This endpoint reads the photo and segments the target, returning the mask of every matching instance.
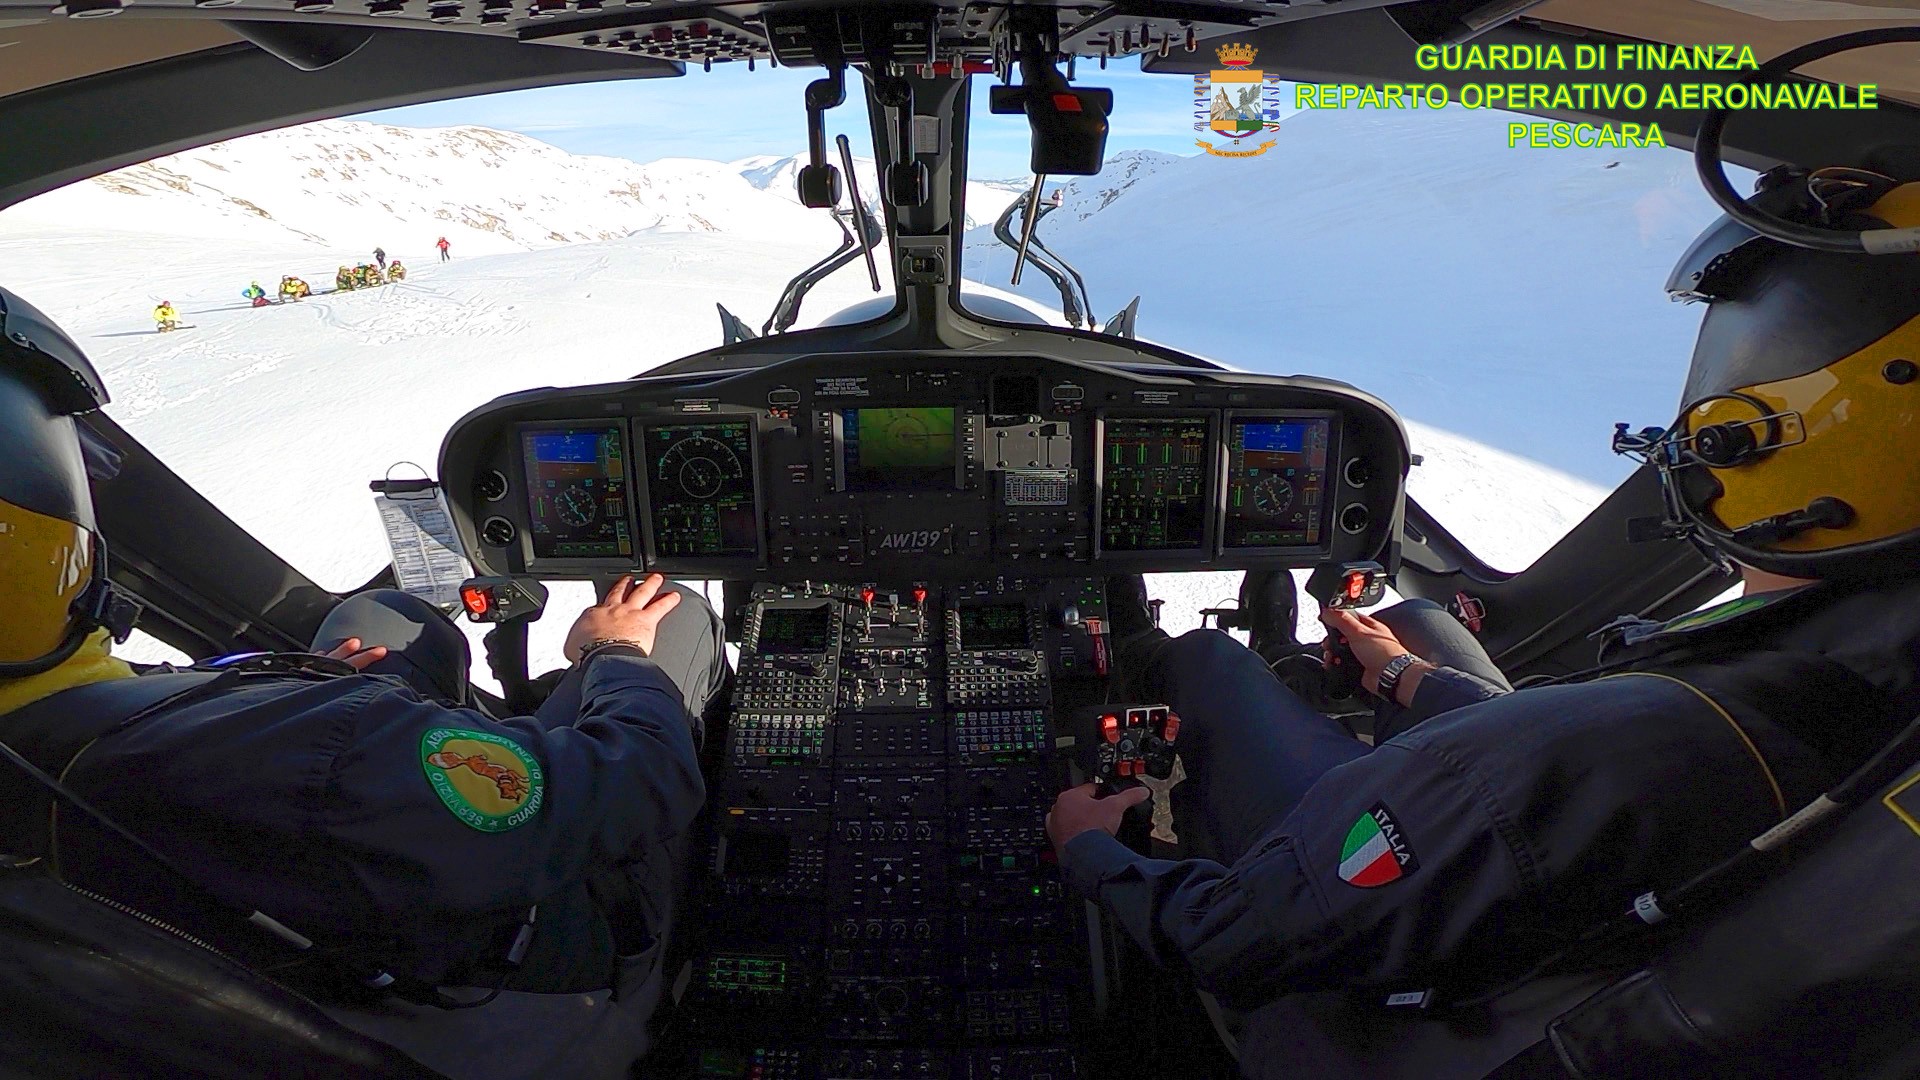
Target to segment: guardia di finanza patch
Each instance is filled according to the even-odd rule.
[[[544,801],[544,774],[537,760],[522,747],[507,738],[487,732],[434,727],[421,736],[420,752],[423,771],[439,798],[460,821],[483,832],[502,832],[522,825],[536,814]]]

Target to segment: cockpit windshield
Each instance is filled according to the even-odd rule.
[[[1409,494],[1496,570],[1523,571],[1626,477],[1632,464],[1609,452],[1608,435],[1618,419],[1672,410],[1672,377],[1691,353],[1699,311],[1669,303],[1660,286],[1672,264],[1719,211],[1695,183],[1687,154],[1656,149],[1508,149],[1505,112],[1451,108],[1417,113],[1296,109],[1293,85],[1280,83],[1256,100],[1260,121],[1227,133],[1216,105],[1245,95],[1233,69],[1193,77],[1143,74],[1134,61],[1080,73],[1083,84],[1112,86],[1115,96],[1107,167],[1096,177],[1048,177],[1025,261],[1017,258],[1033,177],[1025,172],[1025,125],[1020,117],[974,114],[974,143],[1003,152],[974,153],[967,188],[1003,210],[1017,198],[1000,238],[978,210],[965,247],[966,277],[1048,306],[1054,319],[1100,332],[1164,343],[1240,370],[1339,379],[1390,401],[1409,424],[1414,450],[1425,460],[1409,477]]]

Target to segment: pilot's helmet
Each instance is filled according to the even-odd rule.
[[[20,678],[52,669],[77,651],[88,634],[99,627],[110,595],[81,444],[73,416],[100,408],[109,400],[104,384],[79,347],[38,310],[0,288],[0,443],[9,449],[0,459],[0,611],[0,679]]]
[[[1656,457],[1683,528],[1741,564],[1805,579],[1904,575],[1920,570],[1920,254],[1867,255],[1815,251],[1769,239],[1731,218],[1722,218],[1693,243],[1667,284],[1671,297],[1707,303],[1676,421]],[[1857,170],[1825,169],[1808,174],[1769,174],[1752,203],[1779,218],[1846,229],[1920,226],[1920,186]]]

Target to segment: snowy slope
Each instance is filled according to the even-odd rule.
[[[1658,423],[1670,419],[1701,309],[1668,303],[1661,289],[1674,260],[1717,212],[1694,179],[1689,156],[1675,150],[1507,150],[1503,115],[1454,109],[1441,112],[1305,112],[1283,121],[1276,149],[1252,160],[1136,154],[1126,168],[1069,184],[1066,208],[1048,218],[1041,236],[1086,275],[1095,311],[1104,316],[1141,293],[1141,334],[1249,371],[1329,375],[1381,395],[1412,420],[1470,435],[1501,449],[1610,486],[1629,471],[1605,450],[1613,422]],[[1012,254],[976,229],[964,255],[967,276],[1007,288]],[[1026,275],[1017,291],[1057,305],[1043,277]]]
[[[641,230],[771,233],[830,245],[838,233],[824,215],[761,191],[724,163],[667,158],[643,165],[623,159],[574,155],[522,135],[475,127],[411,129],[351,121],[332,121],[267,132],[157,159],[42,196],[7,211],[8,219],[47,223],[76,222],[174,235],[306,242],[357,253],[362,260],[377,244],[392,253],[423,259],[439,235],[448,236],[455,256],[547,247],[561,243],[613,239]]]

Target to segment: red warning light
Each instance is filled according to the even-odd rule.
[[[1103,736],[1107,742],[1117,742],[1119,735],[1119,717],[1114,714],[1106,714],[1101,717],[1101,723]]]
[[[924,604],[928,595],[928,590],[923,586],[915,586],[912,590],[911,594],[912,598],[916,605]]]
[[[875,597],[875,590],[870,587],[863,587],[860,591],[859,595],[864,604],[869,607],[873,605]]]
[[[1361,571],[1355,571],[1348,575],[1345,592],[1349,599],[1359,599],[1364,593],[1366,586],[1366,574]]]

